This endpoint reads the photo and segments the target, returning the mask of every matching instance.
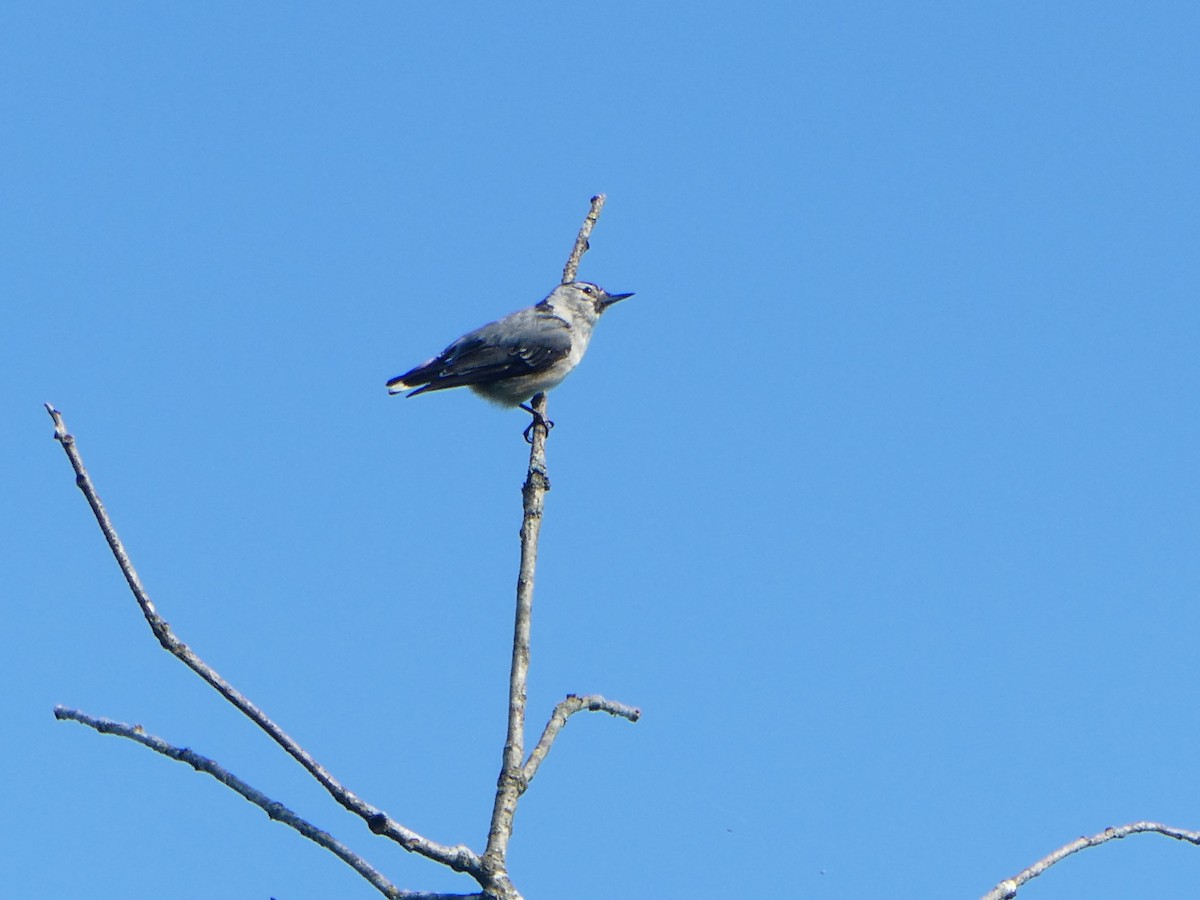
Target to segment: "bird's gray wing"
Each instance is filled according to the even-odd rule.
[[[388,383],[409,386],[422,385],[408,395],[468,385],[486,383],[542,371],[569,354],[572,339],[564,321],[555,317],[531,317],[527,319],[514,317],[487,325],[460,338],[435,357]]]

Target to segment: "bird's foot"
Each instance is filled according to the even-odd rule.
[[[520,408],[531,414],[533,418],[531,422],[523,433],[524,439],[531,444],[533,443],[533,430],[540,425],[548,436],[555,423],[529,405],[524,404],[520,404]]]

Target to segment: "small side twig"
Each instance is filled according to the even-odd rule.
[[[1016,896],[1019,888],[1031,879],[1040,875],[1051,866],[1084,849],[1139,833],[1156,833],[1200,846],[1200,832],[1182,829],[1149,821],[1139,821],[1116,827],[1111,827],[1095,835],[1081,837],[1061,847],[1011,878],[1003,881],[983,896],[980,900],[1010,900]]]
[[[407,850],[437,861],[457,871],[475,874],[481,869],[479,856],[464,845],[451,847],[434,842],[407,828],[365,802],[346,788],[248,698],[235,688],[177,637],[159,613],[144,587],[86,469],[74,437],[68,431],[61,413],[47,402],[46,408],[54,423],[56,440],[61,444],[76,474],[76,484],[84,494],[119,566],[148,624],[161,646],[185,664],[245,715],[295,759],[345,808],[363,818],[373,832],[391,838]]]
[[[263,810],[272,819],[290,827],[329,851],[355,870],[385,896],[394,900],[417,900],[435,895],[404,891],[391,884],[381,873],[339,841],[295,813],[283,804],[270,798],[233,774],[216,762],[190,749],[177,747],[156,736],[146,733],[141,727],[90,715],[74,709],[56,705],[54,712],[56,719],[74,721],[89,727],[100,733],[125,737],[171,759],[188,764],[197,771],[211,776]]]
[[[557,704],[536,746],[523,766],[520,785],[522,793],[527,789],[559,733],[565,725],[569,717],[580,711],[606,712],[616,717],[624,718],[631,722],[637,722],[640,717],[640,710],[596,695],[579,696],[571,694]]]

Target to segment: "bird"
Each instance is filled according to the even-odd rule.
[[[558,285],[542,301],[464,334],[437,355],[385,383],[391,396],[408,391],[407,397],[466,385],[482,398],[502,406],[523,408],[549,429],[551,425],[526,404],[536,396],[557,386],[578,364],[586,352],[594,327],[603,313],[614,304],[634,293],[610,293],[592,282],[576,281]]]

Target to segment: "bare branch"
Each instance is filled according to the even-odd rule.
[[[579,265],[583,255],[589,247],[589,238],[592,230],[597,221],[606,199],[606,195],[598,194],[591,198],[591,207],[578,234],[574,247],[564,268],[562,283],[566,284],[575,281]]]
[[[318,780],[339,804],[363,818],[373,832],[389,837],[406,849],[441,863],[455,870],[475,874],[480,871],[480,858],[464,844],[452,847],[436,843],[404,827],[379,810],[369,805],[343,786],[305,750],[244,695],[238,691],[174,635],[169,625],[159,614],[144,587],[86,470],[74,438],[67,430],[61,413],[50,404],[45,405],[55,424],[55,439],[60,442],[76,474],[76,484],[82,490],[121,570],[153,633],[161,645],[208,683],[259,727]]]
[[[537,745],[531,753],[522,770],[521,791],[526,790],[549,751],[558,734],[565,725],[569,717],[582,710],[607,712],[611,715],[624,718],[632,722],[637,722],[641,715],[640,710],[607,699],[598,695],[579,696],[570,694],[556,706]]]
[[[520,784],[524,746],[526,691],[530,653],[531,617],[538,542],[544,507],[544,495],[549,488],[545,455],[546,427],[539,422],[544,421],[546,399],[544,393],[533,400],[533,407],[543,418],[535,417],[527,478],[523,488],[523,521],[520,533],[521,547],[509,696],[508,729],[486,848],[483,858],[485,870],[506,878],[506,852],[518,799],[523,789]]]
[[[1031,879],[1038,876],[1051,866],[1081,850],[1134,834],[1152,832],[1200,846],[1200,832],[1186,830],[1148,821],[1140,821],[1117,827],[1111,827],[1096,835],[1082,837],[1060,848],[1009,879],[1003,881],[982,897],[981,900],[1010,900],[1016,896],[1018,889]]]
[[[312,774],[342,806],[363,818],[372,832],[391,838],[406,849],[473,876],[483,889],[483,894],[450,895],[403,892],[388,884],[377,872],[330,837],[235,778],[211,760],[145,735],[140,728],[88,717],[72,710],[55,709],[59,718],[71,718],[104,732],[123,735],[218,778],[277,818],[336,853],[388,896],[413,900],[457,897],[461,900],[522,900],[506,871],[506,854],[517,803],[569,717],[585,708],[637,721],[640,711],[596,696],[578,697],[572,695],[557,706],[539,742],[527,760],[523,757],[532,605],[539,536],[545,495],[550,486],[546,467],[545,444],[548,433],[545,394],[537,394],[531,402],[535,417],[531,435],[529,468],[523,490],[523,518],[509,698],[508,730],[485,852],[481,857],[462,844],[451,847],[433,842],[399,824],[349,791],[264,713],[179,640],[152,603],[90,479],[72,435],[67,430],[61,414],[50,403],[45,406],[55,424],[55,434],[76,473],[76,479],[145,618],[158,642],[219,692]],[[563,273],[563,283],[574,281],[590,235],[606,200],[604,194],[594,196]]]
[[[518,799],[525,789],[524,740],[532,606],[539,534],[544,510],[544,497],[550,486],[546,467],[545,446],[547,431],[545,427],[546,397],[540,393],[531,401],[535,414],[527,478],[522,490],[523,513],[512,661],[510,676],[508,726],[503,758],[485,851],[482,858],[484,870],[492,880],[485,887],[503,897],[519,897],[506,876],[506,855]],[[582,257],[588,248],[588,239],[605,202],[603,193],[593,197],[563,272],[563,283],[574,281]]]
[[[91,716],[77,710],[57,706],[54,711],[56,719],[76,721],[101,733],[125,737],[171,759],[188,764],[197,771],[208,774],[250,802],[261,808],[270,818],[288,826],[328,850],[355,870],[385,896],[394,900],[431,900],[435,897],[449,896],[406,891],[397,888],[372,866],[336,839],[299,816],[281,803],[275,801],[243,781],[216,762],[189,749],[177,747],[156,736],[147,733],[139,726]]]

